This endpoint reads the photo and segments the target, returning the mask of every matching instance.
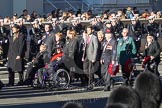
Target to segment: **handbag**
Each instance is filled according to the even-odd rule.
[[[115,76],[119,71],[119,64],[117,63],[114,64],[110,63],[108,67],[108,73],[113,76]]]

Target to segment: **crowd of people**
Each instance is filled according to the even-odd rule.
[[[24,9],[22,14],[20,15],[19,16],[16,12],[12,17],[8,16],[4,17],[0,16],[0,18],[3,18],[5,23],[15,22],[18,18],[22,18],[26,21],[24,22],[32,22],[36,19],[38,19],[42,21],[52,21],[54,17],[55,18],[61,19],[65,21],[71,21],[75,19],[75,18],[79,18],[84,21],[88,20],[92,20],[90,19],[100,17],[101,20],[107,19],[111,19],[113,17],[117,17],[121,19],[131,19],[135,16],[139,16],[137,17],[146,19],[150,16],[152,16],[156,18],[161,18],[161,11],[152,11],[147,9],[143,10],[141,10],[136,7],[126,7],[128,8],[120,9],[105,10],[101,13],[98,13],[94,15],[91,9],[86,12],[82,12],[81,9],[78,9],[75,13],[75,11],[71,9],[67,11],[64,11],[60,9],[54,10],[49,13],[48,13],[45,15],[41,15],[35,11],[34,10],[31,14],[27,9]]]
[[[111,81],[111,75],[108,71],[109,66],[119,63],[121,66],[122,75],[124,79],[124,85],[131,85],[130,77],[131,69],[127,66],[133,62],[133,58],[137,57],[138,59],[145,58],[142,66],[147,66],[147,68],[158,76],[160,75],[158,71],[158,65],[160,62],[160,46],[157,40],[160,35],[159,27],[160,25],[154,21],[156,17],[160,19],[161,15],[159,11],[155,12],[150,12],[147,10],[142,14],[138,13],[137,8],[128,7],[127,9],[114,12],[105,11],[101,16],[94,16],[90,10],[82,14],[79,9],[76,14],[71,10],[67,12],[63,12],[62,10],[58,9],[56,12],[54,11],[47,15],[42,17],[34,11],[30,16],[27,9],[23,10],[23,14],[18,18],[18,14],[14,14],[12,18],[6,17],[0,19],[0,50],[1,60],[6,60],[9,74],[9,81],[8,86],[14,86],[14,76],[15,72],[19,72],[19,81],[17,85],[21,85],[32,84],[32,81],[36,72],[38,72],[40,83],[42,79],[42,68],[47,68],[47,64],[59,62],[61,64],[63,63],[70,72],[70,76],[72,81],[77,77],[80,78],[82,86],[87,86],[87,90],[92,90],[94,86],[93,82],[95,81],[94,74],[98,75],[99,79],[103,79],[104,90],[106,91],[110,91]],[[142,56],[140,53],[141,41],[142,37],[146,38],[147,42],[146,42],[144,51]],[[32,28],[28,31],[23,22],[32,22]],[[27,36],[30,36],[29,54],[28,56],[24,55],[27,50],[28,46],[27,41]],[[23,75],[25,68],[25,61],[32,63],[27,67],[27,72],[24,79],[24,75]],[[124,25],[121,20],[125,18],[130,20],[131,23]],[[149,21],[144,24],[140,22],[139,18],[145,18]],[[82,20],[88,20],[91,22],[86,26],[81,23]],[[9,29],[4,26],[7,22],[9,25]],[[48,21],[49,23],[42,24],[42,21]],[[68,24],[63,21],[71,21]],[[54,59],[51,61],[52,57]]]
[[[114,69],[116,65],[120,65],[122,76],[124,79],[124,86],[115,89],[110,96],[106,108],[158,108],[160,104],[161,96],[160,90],[161,91],[159,79],[160,74],[158,70],[158,66],[160,62],[160,54],[161,50],[158,41],[160,35],[159,24],[155,22],[155,18],[161,18],[161,11],[154,12],[150,12],[147,10],[140,14],[136,7],[133,8],[129,7],[127,9],[119,10],[115,12],[105,11],[102,15],[98,16],[93,15],[91,9],[83,14],[79,9],[76,13],[73,11],[64,12],[61,10],[53,11],[46,16],[40,16],[37,12],[33,11],[31,15],[27,12],[29,11],[25,9],[20,17],[15,13],[12,18],[6,17],[0,19],[0,59],[4,65],[6,62],[9,74],[9,81],[6,86],[15,86],[15,72],[19,72],[19,81],[17,85],[32,85],[36,74],[37,72],[39,85],[43,82],[44,69],[50,73],[54,70],[51,66],[64,64],[65,67],[69,72],[72,82],[75,78],[79,78],[81,82],[81,86],[86,86],[88,90],[92,90],[95,85],[94,84],[95,79],[94,74],[98,75],[98,78],[103,80],[102,83],[104,86],[104,91],[111,91],[112,77],[114,73],[109,72],[110,64]],[[133,58],[138,58],[138,62],[143,58],[142,66],[146,72],[140,74],[135,82],[135,90],[127,86],[132,86],[132,81],[130,80],[130,76],[133,69],[134,68],[129,65],[134,62]],[[83,108],[83,106],[72,103],[68,103],[62,107],[65,108]],[[141,42],[142,37],[146,38],[145,47],[142,56],[140,52]],[[23,22],[32,22],[32,27],[29,31]],[[125,25],[120,21],[123,19],[130,19],[130,23]],[[147,23],[142,24],[139,19],[144,17],[147,21]],[[91,22],[86,26],[80,22],[87,20]],[[28,64],[26,75],[24,76],[25,64]],[[27,36],[30,36],[30,45],[27,44]],[[29,47],[29,55],[26,56],[26,52]],[[6,23],[9,24],[9,28],[4,27]],[[48,21],[50,23],[41,23],[44,21]],[[64,23],[64,21],[69,21],[69,23]]]

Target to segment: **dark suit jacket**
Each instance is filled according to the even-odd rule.
[[[0,26],[0,40],[1,40],[5,41],[3,40],[8,39],[8,37],[7,37],[9,33],[9,31],[6,27],[2,26],[2,31]]]
[[[53,51],[55,44],[54,46],[55,42],[55,36],[54,32],[50,32],[49,36],[47,36],[44,40],[43,38],[43,43],[47,44],[47,52],[49,53],[49,57],[51,57],[52,53],[52,49]]]
[[[145,55],[143,56],[153,56],[156,58],[154,60],[159,63],[160,61],[160,53],[161,51],[159,43],[157,41],[153,41],[148,47],[149,48],[145,49],[143,54]],[[146,42],[146,44],[147,44],[147,43]]]
[[[48,56],[48,52],[46,51],[42,51],[44,52],[38,52],[38,54],[37,54],[35,59],[33,63],[33,64],[39,68],[40,68],[44,67],[46,63],[49,63],[50,59]]]
[[[117,49],[117,44],[115,39],[111,39],[109,43],[108,43],[111,47],[112,45],[112,49],[113,50],[107,49],[106,50],[107,42],[106,40],[105,45],[102,53],[101,60],[104,60],[104,64],[108,64],[112,61],[115,61],[116,59],[117,54],[117,50],[116,47]]]
[[[98,53],[97,57],[97,60],[100,61],[102,54],[103,50],[106,40],[104,38],[103,41],[99,42],[98,45],[98,50],[97,55]]]
[[[70,39],[66,41],[66,43],[64,49],[64,55],[69,58],[73,59],[77,57],[78,50],[79,46],[78,40],[76,38],[71,40]]]

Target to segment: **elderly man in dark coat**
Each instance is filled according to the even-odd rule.
[[[105,42],[101,58],[101,67],[102,65],[101,70],[101,74],[104,80],[105,85],[104,90],[105,91],[110,91],[111,81],[111,76],[107,71],[108,67],[111,63],[114,64],[115,64],[117,52],[116,50],[117,46],[117,43],[113,36],[113,34],[108,32],[105,32],[106,42]]]
[[[27,85],[33,85],[33,81],[35,76],[35,74],[38,70],[39,69],[44,67],[45,65],[45,64],[49,63],[50,59],[48,56],[48,52],[46,51],[47,49],[47,45],[45,44],[41,44],[43,45],[40,45],[39,51],[40,50],[37,54],[35,58],[34,57],[32,61],[28,66],[27,71],[25,77],[24,83],[22,84]]]
[[[8,65],[9,77],[9,81],[8,85],[11,86],[15,85],[14,84],[14,76],[16,70],[19,74],[19,80],[18,85],[22,85],[23,81],[23,72],[24,68],[23,63],[23,53],[24,43],[25,39],[23,34],[21,33],[20,32],[20,26],[16,24],[12,27],[12,34],[13,32],[12,36],[9,36],[9,44],[8,59]]]

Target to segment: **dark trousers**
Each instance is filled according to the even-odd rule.
[[[131,80],[131,75],[130,77],[131,73],[127,72],[124,71],[124,65],[121,65],[121,67],[122,75],[124,79],[124,83],[127,85],[130,85],[128,84],[132,83]]]
[[[138,54],[141,46],[141,40],[138,41],[134,40],[137,52]]]
[[[101,74],[104,81],[105,87],[107,88],[111,86],[111,76],[108,72],[108,64],[102,64],[101,67]]]
[[[94,71],[95,73],[94,68],[94,63],[92,63],[92,62],[87,59],[89,58],[85,58],[85,61],[83,63],[83,70],[86,76],[86,83],[88,83],[88,85],[91,85],[94,79]]]
[[[97,66],[96,64],[94,69],[98,71],[95,72],[96,76],[97,74],[100,80],[102,79],[101,72],[101,66],[100,61],[96,61]]]
[[[27,69],[27,71],[25,77],[25,82],[29,83],[33,83],[32,82],[35,76],[35,74],[39,68],[40,67],[35,66],[34,68],[33,64],[30,64]]]
[[[47,76],[48,72],[47,74],[47,68],[45,71],[45,68],[41,68],[37,71],[38,75],[38,82],[41,84],[43,84],[43,81],[46,73],[46,78]]]
[[[160,76],[160,74],[158,70],[158,67],[159,63],[156,63],[155,70],[155,72],[154,73],[158,76]]]
[[[14,82],[15,80],[14,81],[15,73],[11,68],[8,68],[9,76],[8,75],[9,79],[9,84],[14,85]]]
[[[14,85],[15,79],[14,81],[15,75],[15,71],[12,70],[12,68],[8,68],[9,76],[9,83],[10,85]],[[19,82],[23,82],[23,78],[24,80],[23,75],[23,71],[20,71],[18,72],[19,76]]]
[[[159,62],[153,61],[147,64],[147,70],[144,71],[147,71],[148,70],[149,71],[157,75],[157,76],[160,76],[160,74],[158,70],[158,65],[159,65]],[[151,66],[152,65],[152,66]],[[151,68],[152,67],[152,68]]]
[[[3,54],[3,59],[6,59],[7,57],[9,47],[9,43],[4,43],[2,44]]]

